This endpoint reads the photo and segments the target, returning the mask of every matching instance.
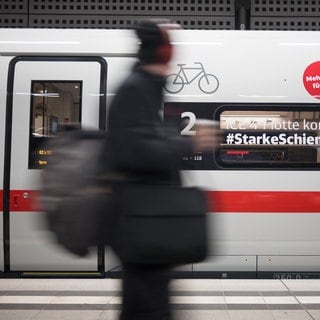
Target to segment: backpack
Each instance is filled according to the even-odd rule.
[[[70,126],[62,129],[57,137],[47,139],[45,147],[49,152],[48,163],[43,171],[42,180],[42,205],[45,212],[45,221],[48,228],[55,236],[57,242],[70,252],[80,256],[88,254],[90,247],[110,244],[112,237],[112,228],[114,212],[114,205],[112,184],[108,176],[108,157],[108,140],[105,131],[83,130]]]

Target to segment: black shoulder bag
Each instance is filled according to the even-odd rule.
[[[202,261],[207,256],[207,228],[206,224],[207,206],[205,195],[202,191],[197,188],[186,188],[178,186],[130,184],[124,184],[116,188],[116,197],[118,208],[118,216],[116,224],[116,235],[113,246],[115,251],[121,260],[126,263],[149,264],[166,264],[173,265],[193,263]]]

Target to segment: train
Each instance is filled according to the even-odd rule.
[[[314,278],[320,275],[320,74],[320,32],[295,31],[173,30],[169,32],[175,49],[164,91],[163,120],[180,126],[182,135],[194,135],[197,120],[204,119],[218,121],[223,134],[223,141],[217,150],[204,154],[199,153],[186,155],[182,158],[181,174],[184,185],[200,187],[205,191],[209,205],[208,221],[209,255],[205,261],[176,268],[177,275],[228,278],[236,277],[257,278]],[[54,138],[59,124],[77,122],[86,127],[105,130],[108,108],[117,88],[136,62],[136,54],[139,44],[133,30],[43,29],[0,29],[0,183],[0,273],[4,276],[44,276],[63,275],[90,276],[113,275],[122,267],[110,248],[94,248],[88,257],[80,258],[63,251],[55,242],[52,235],[43,226],[43,214],[39,200],[42,172],[48,160],[49,151],[40,146],[44,140]]]

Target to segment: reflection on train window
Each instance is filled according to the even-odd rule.
[[[264,168],[273,167],[320,167],[320,111],[303,111],[299,110],[292,111],[278,110],[257,111],[251,110],[232,110],[223,111],[220,115],[220,124],[221,128],[224,132],[224,141],[219,150],[217,156],[217,160],[220,165],[224,167],[259,167]]]
[[[50,154],[50,150],[46,150],[42,147],[46,139],[54,138],[57,135],[60,125],[69,123],[76,124],[80,124],[81,114],[81,97],[82,81],[32,81],[31,86],[31,110],[29,148],[29,169],[41,169],[47,162],[46,157]]]

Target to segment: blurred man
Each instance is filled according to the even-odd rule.
[[[111,105],[108,120],[108,129],[113,157],[117,170],[125,174],[132,183],[179,185],[180,180],[178,167],[184,155],[200,151],[212,151],[217,146],[218,142],[213,129],[197,127],[197,135],[189,137],[174,135],[170,136],[165,132],[160,114],[163,102],[163,89],[165,82],[165,78],[169,72],[169,62],[173,53],[173,48],[170,42],[168,30],[179,27],[168,21],[153,20],[138,23],[135,30],[140,42],[140,48],[138,52],[138,61],[129,76],[120,87]],[[167,265],[155,265],[133,264],[123,261],[123,296],[121,320],[170,320],[169,295],[169,284],[171,267]]]

